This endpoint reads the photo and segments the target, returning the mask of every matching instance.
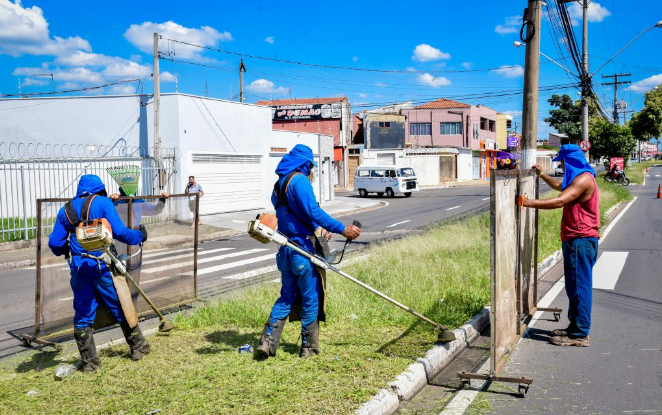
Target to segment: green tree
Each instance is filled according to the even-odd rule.
[[[627,161],[631,153],[636,148],[636,141],[628,125],[615,124],[603,119],[596,119],[591,122],[589,133],[589,139],[592,144],[590,152],[594,158],[624,157]]]
[[[662,136],[662,85],[653,89],[645,94],[644,108],[633,116],[630,124],[633,136],[638,140],[643,141],[647,141],[652,137],[658,137]]]
[[[554,128],[560,133],[565,134],[569,137],[570,142],[579,142],[581,138],[581,100],[573,101],[571,97],[567,94],[559,95],[554,93],[547,103],[556,108],[549,111],[550,117],[544,119],[544,121]],[[592,121],[598,119],[598,109],[596,104],[593,99],[589,99],[589,120]]]

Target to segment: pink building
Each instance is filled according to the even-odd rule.
[[[497,135],[497,111],[481,105],[475,106],[451,100],[440,98],[440,99],[409,109],[402,109],[401,114],[406,116],[405,141],[413,147],[444,147],[448,146],[461,147],[466,147],[474,149],[496,149]]]

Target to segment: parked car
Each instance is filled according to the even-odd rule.
[[[564,175],[564,171],[562,167],[559,165],[555,168],[554,175],[554,176],[559,177]]]
[[[416,174],[412,168],[391,166],[361,166],[356,169],[354,180],[354,190],[359,192],[360,197],[365,197],[370,193],[375,193],[379,196],[386,194],[387,197],[392,197],[397,194],[404,194],[405,197],[410,197],[412,193],[419,190]]]

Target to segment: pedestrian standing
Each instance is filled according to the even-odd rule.
[[[518,206],[540,209],[550,209],[563,208],[561,227],[562,250],[564,262],[565,286],[569,301],[568,316],[570,323],[566,329],[557,329],[552,332],[551,341],[554,345],[588,347],[591,321],[592,293],[592,271],[597,258],[600,221],[599,193],[594,170],[577,144],[561,145],[558,156],[552,161],[560,161],[565,173],[563,179],[556,179],[545,174],[541,174],[542,170],[538,165],[533,166],[539,176],[552,188],[561,192],[558,196],[550,199],[529,200],[523,195],[518,196],[517,201]]]
[[[189,207],[190,211],[194,216],[195,221],[196,205],[196,194],[199,194],[200,199],[204,196],[204,192],[201,186],[195,180],[195,176],[189,176],[189,180],[187,186],[185,190],[185,194],[189,195]],[[198,224],[201,225],[202,223],[201,219],[198,214]],[[194,227],[195,223],[193,220],[191,227]]]

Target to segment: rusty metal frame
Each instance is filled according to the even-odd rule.
[[[21,340],[26,347],[30,347],[33,342],[43,346],[50,346],[59,351],[63,350],[63,345],[46,339],[64,335],[70,332],[71,330],[62,331],[44,336],[40,336],[41,332],[41,308],[42,292],[41,288],[42,274],[41,270],[42,256],[42,203],[49,203],[66,202],[73,199],[68,198],[45,198],[36,200],[36,224],[37,228],[36,235],[37,240],[36,247],[36,275],[35,298],[35,315],[34,330],[32,335],[26,333],[21,335]],[[197,220],[199,212],[199,194],[196,197],[196,221],[194,237],[194,298],[197,299],[198,289],[197,282],[197,272],[198,232]],[[119,200],[128,200],[129,207],[127,221],[131,226],[133,217],[132,212],[133,197],[120,197]],[[151,195],[147,196],[140,196],[139,198],[144,200],[161,199],[163,195]],[[168,197],[188,197],[188,194],[173,194]],[[188,303],[188,301],[170,305],[176,307]],[[130,247],[127,245],[127,253],[130,253]],[[149,314],[148,312],[142,314],[143,316]]]
[[[461,381],[464,389],[468,389],[471,379],[511,383],[517,383],[519,396],[524,397],[533,381],[533,379],[523,377],[519,378],[497,376],[508,359],[504,358],[496,362],[492,362],[492,366],[489,374],[479,374],[463,372],[458,372],[457,376]],[[522,335],[526,329],[526,324],[533,315],[524,316],[520,315],[523,309],[522,302],[521,243],[521,209],[516,209],[517,249],[516,302],[517,315],[511,317],[517,319],[518,327],[517,335]],[[496,207],[496,198],[494,192],[496,184],[496,170],[492,169],[490,177],[490,213],[491,217],[490,226],[490,242],[493,247],[490,251],[491,279],[495,279],[495,261],[496,247],[499,242],[496,238],[495,222],[494,218]],[[513,178],[517,180],[516,190],[519,195],[521,188],[521,180],[522,174],[529,174],[534,170],[515,170],[511,171],[498,171],[499,177]],[[490,311],[492,327],[491,349],[494,350],[498,331],[494,331],[497,324],[495,310]],[[534,224],[534,260],[536,265],[533,269],[537,269],[538,221],[536,214]],[[538,187],[539,181],[536,181],[536,198],[538,195]],[[533,277],[537,285],[537,270]],[[512,349],[503,356],[511,355]],[[489,358],[494,359],[492,351]]]

